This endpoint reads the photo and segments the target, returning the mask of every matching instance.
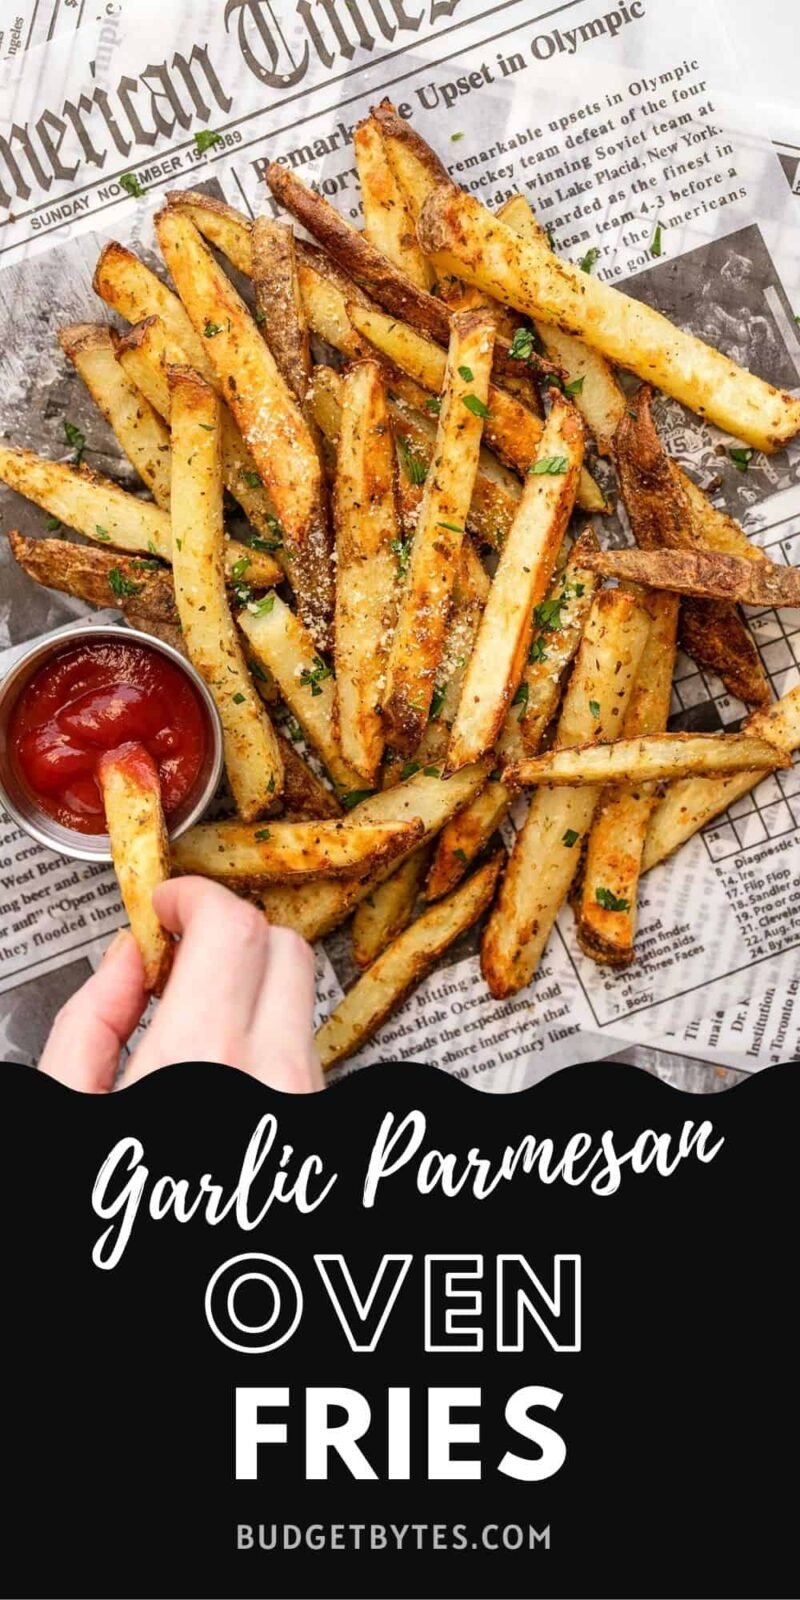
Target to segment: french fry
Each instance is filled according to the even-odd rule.
[[[298,879],[361,876],[396,857],[417,843],[424,829],[421,821],[366,823],[340,818],[334,820],[299,822],[270,821],[268,826],[248,827],[239,822],[207,823],[191,828],[174,843],[172,853],[173,865],[181,872],[196,873],[255,889],[273,882],[289,883]]]
[[[591,825],[600,790],[592,786],[574,789],[540,788],[535,792],[526,821],[517,836],[500,891],[482,938],[481,970],[493,996],[501,999],[525,986],[533,978],[554,922],[580,864],[580,843]],[[610,739],[621,728],[649,627],[648,617],[627,592],[602,590],[594,600],[559,719],[554,748]]]
[[[565,675],[576,654],[597,586],[596,576],[576,561],[574,551],[564,567],[558,571],[543,602],[536,609],[534,617],[535,635],[520,688],[508,712],[498,745],[501,763],[536,751],[555,712]],[[506,817],[514,792],[501,781],[498,770],[475,799],[449,822],[440,835],[426,886],[426,897],[434,900],[454,887]]]
[[[443,653],[450,598],[477,469],[483,419],[486,408],[494,331],[491,319],[481,312],[465,312],[454,319],[435,452],[434,470],[428,474],[387,668],[384,720],[388,739],[402,753],[409,756],[418,745],[428,717],[436,676]]]
[[[522,677],[531,642],[534,608],[544,597],[574,504],[583,453],[583,426],[573,406],[556,395],[535,458],[529,470],[518,512],[501,554],[465,676],[462,693],[448,751],[448,767],[454,770],[475,760],[493,746]]]
[[[748,372],[720,352],[676,326],[645,303],[636,301],[568,262],[555,260],[545,245],[520,238],[469,195],[450,185],[438,188],[426,200],[416,228],[424,251],[441,253],[449,269],[514,308],[581,337],[608,358],[632,370],[747,444],[768,452],[780,449],[800,428],[800,400]]]
[[[653,810],[642,857],[642,872],[647,871],[670,855],[702,828],[763,780],[764,771],[753,771],[726,778],[690,778],[671,784]],[[744,726],[747,733],[771,741],[779,753],[787,754],[800,748],[800,685],[767,708],[751,715]]]
[[[246,215],[213,196],[187,189],[167,192],[166,200],[170,210],[179,211],[187,215],[201,234],[223,254],[237,270],[247,276],[253,274],[252,243],[253,222]]]
[[[276,732],[284,770],[284,786],[281,798],[284,819],[288,821],[325,820],[341,816],[342,810],[335,796],[297,752],[291,740]]]
[[[705,492],[673,461],[670,466],[689,507],[695,544],[698,548],[752,562],[760,562],[766,559],[765,553],[751,541],[736,521],[710,502]]]
[[[621,490],[635,540],[644,549],[672,548],[697,550],[698,542],[689,500],[673,470],[653,424],[649,390],[645,385],[636,393],[635,404],[627,409],[615,437],[615,455]],[[754,642],[741,616],[728,602],[687,598],[681,606],[680,634],[683,645],[698,665],[717,673],[730,693],[749,703],[766,703],[770,696],[769,685]]]
[[[170,368],[172,439],[172,510],[174,534],[174,574],[176,599],[188,654],[213,696],[222,723],[226,772],[239,814],[246,822],[258,818],[281,793],[283,782],[282,756],[268,714],[254,687],[227,602],[223,565],[222,480],[220,456],[220,405],[211,387],[190,368]]]
[[[256,530],[257,539],[245,548],[253,550],[247,575],[251,582],[266,588],[282,580],[282,570],[268,552],[281,549],[281,535],[274,509],[264,488],[254,460],[228,408],[222,402],[220,426],[223,479],[226,487],[239,504]],[[187,365],[185,354],[169,336],[161,319],[152,315],[139,323],[116,343],[116,358],[127,375],[163,419],[169,420],[170,403],[167,365]],[[238,561],[244,552],[240,549],[233,560]]]
[[[381,707],[391,632],[397,611],[399,529],[395,506],[396,459],[394,441],[380,369],[372,361],[353,365],[343,380],[341,419],[335,492],[336,570],[335,652],[339,738],[344,759],[368,785],[373,783],[383,756],[384,737]]]
[[[170,857],[168,836],[162,808],[158,774],[152,758],[143,746],[132,743],[102,754],[97,774],[103,798],[112,858],[132,932],[139,947],[144,971],[144,986],[147,991],[160,995],[169,974],[174,946],[171,938],[158,921],[152,902],[153,890],[170,876]]]
[[[126,322],[136,324],[151,316],[158,316],[165,328],[168,339],[183,353],[181,358],[196,369],[213,387],[219,388],[218,380],[204,340],[195,330],[180,300],[144,262],[124,246],[112,240],[104,247],[98,260],[93,280],[94,291]]]
[[[165,211],[156,218],[156,228],[164,257],[195,329],[215,330],[207,340],[218,378],[239,427],[252,452],[260,477],[268,490],[283,530],[287,569],[303,618],[321,648],[329,642],[334,599],[330,543],[321,466],[309,429],[247,307],[216,262],[190,219],[181,211]]]
[[[485,780],[489,762],[485,761],[463,770],[447,781],[419,772],[394,786],[365,797],[350,812],[351,819],[361,822],[420,820],[424,830],[420,845],[433,838],[452,816],[472,799]],[[351,912],[400,862],[396,862],[358,881],[316,883],[303,886],[271,889],[259,897],[271,923],[293,928],[311,942],[331,932],[343,922]]]
[[[388,877],[371,891],[356,907],[353,918],[351,936],[353,955],[358,967],[367,968],[410,922],[423,882],[429,859],[429,847],[420,846]]]
[[[704,551],[618,549],[605,551],[594,550],[584,555],[585,564],[601,575],[678,594],[727,600],[735,603],[781,607],[800,607],[800,573],[798,569],[765,561],[746,561],[736,557]]]
[[[709,776],[761,769],[768,770],[789,764],[771,743],[747,734],[696,734],[684,733],[661,733],[635,738],[622,738],[612,743],[594,744],[558,749],[541,756],[530,758],[506,768],[503,774],[504,781],[518,785],[581,786],[620,782],[636,785],[702,775]]]
[[[291,228],[262,215],[255,220],[252,231],[252,271],[256,304],[261,326],[280,372],[309,423],[306,397],[312,374],[312,365],[307,322],[299,283],[294,238]]]
[[[412,328],[369,307],[348,305],[347,310],[352,327],[391,363],[410,376],[432,394],[439,395],[444,383],[446,360],[444,350]],[[542,437],[544,423],[514,396],[491,384],[488,396],[490,415],[485,422],[484,434],[487,445],[507,465],[523,476],[527,473]],[[581,508],[593,513],[606,512],[608,507],[602,492],[586,469],[581,468],[578,498]]]
[[[12,529],[7,536],[15,560],[35,582],[74,596],[100,607],[115,605],[125,614],[132,604],[140,613],[149,612],[155,621],[177,627],[178,619],[171,573],[152,558],[144,561],[136,557],[126,557],[94,545],[82,545],[55,538],[32,538]]]
[[[578,893],[574,904],[578,941],[584,952],[595,960],[623,968],[633,960],[641,855],[657,791],[653,784],[611,786],[601,795],[587,843]],[[664,732],[669,717],[679,604],[673,595],[649,595],[646,604],[651,623],[623,724],[623,738],[630,740]]]
[[[141,392],[129,382],[115,355],[116,333],[107,324],[77,324],[59,330],[59,342],[63,351],[79,373],[130,462],[162,508],[169,509],[170,468],[169,463],[169,434],[157,412]]]
[[[286,703],[299,724],[306,740],[319,756],[335,785],[346,792],[356,791],[364,786],[359,775],[345,760],[336,728],[336,690],[332,671],[317,652],[312,638],[301,620],[275,593],[239,612],[237,621],[255,658],[274,678]]]
[[[0,447],[0,480],[41,507],[53,517],[91,540],[134,555],[156,557],[171,563],[173,550],[170,517],[163,509],[124,490],[110,480],[84,466],[77,467],[39,457],[28,451]],[[226,540],[224,553],[226,569],[233,577],[239,562],[253,563],[250,572],[252,581],[258,582],[255,571],[275,572],[274,563],[262,563],[248,547],[234,540]]]
[[[322,1066],[326,1070],[353,1053],[374,1033],[392,1009],[431,969],[444,951],[476,922],[491,902],[502,860],[501,851],[453,894],[429,909],[392,943],[356,983],[317,1032],[316,1041]]]
[[[372,116],[357,125],[353,136],[354,154],[360,183],[366,238],[422,290],[430,290],[434,275],[417,243],[414,224],[386,154],[379,127]]]

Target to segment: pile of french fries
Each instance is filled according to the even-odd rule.
[[[162,984],[170,952],[149,904],[153,885],[169,871],[206,873],[253,899],[270,919],[317,940],[352,918],[352,949],[363,974],[317,1035],[326,1068],[354,1052],[451,944],[485,914],[480,966],[493,997],[507,997],[532,981],[562,903],[572,900],[578,945],[592,959],[621,969],[633,960],[639,878],[771,771],[787,765],[800,742],[800,689],[771,704],[770,688],[739,604],[800,605],[799,573],[771,563],[668,457],[651,418],[651,386],[658,386],[753,449],[777,451],[800,429],[800,404],[638,302],[556,256],[527,199],[517,194],[493,214],[453,184],[437,156],[385,101],[355,131],[365,225],[360,232],[279,162],[267,168],[269,190],[315,242],[265,215],[253,220],[196,191],[172,193],[154,222],[172,288],[123,245],[107,244],[96,267],[95,291],[122,322],[63,328],[61,342],[151,496],[133,495],[85,468],[0,449],[0,477],[89,543],[8,534],[15,558],[35,580],[99,604],[116,603],[131,623],[182,648],[205,679],[222,717],[227,778],[237,817],[196,826],[168,850],[152,784],[138,807],[112,771],[106,784],[109,832],[126,904],[155,988]],[[667,732],[677,642],[753,709],[740,732],[719,736]],[[609,510],[590,466],[595,453],[613,458],[635,548],[605,551],[580,515]],[[496,834],[518,794],[529,790],[530,806],[507,861]],[[230,536],[224,491],[237,502],[247,533]],[[632,397],[618,383],[614,362],[644,380]],[[233,284],[228,265],[251,281],[247,301]]]

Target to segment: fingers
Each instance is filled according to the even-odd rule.
[[[40,1062],[40,1071],[75,1089],[94,1094],[112,1090],[118,1066],[120,1050],[141,1018],[147,1000],[141,956],[131,932],[121,931],[108,948],[96,972],[67,1002],[57,1016]]]
[[[293,1093],[312,1092],[322,1087],[322,1074],[313,1034],[313,1013],[315,994],[315,962],[311,946],[292,930],[271,925],[269,929],[269,951],[266,980],[253,1021],[252,1070],[256,1076],[276,1089]]]

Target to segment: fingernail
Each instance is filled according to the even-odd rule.
[[[104,963],[109,963],[118,956],[125,945],[131,936],[129,929],[119,929],[105,951],[102,959]]]

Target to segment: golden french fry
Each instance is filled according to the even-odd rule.
[[[546,246],[517,236],[471,196],[450,185],[441,186],[427,198],[418,221],[418,237],[425,252],[441,252],[449,269],[520,311],[582,337],[610,360],[621,363],[749,445],[770,452],[781,448],[800,428],[800,400],[744,370],[724,355],[673,324],[647,304],[634,300],[568,262],[555,260]]]
[[[585,564],[601,575],[679,594],[727,600],[735,603],[781,607],[800,607],[800,573],[798,569],[765,561],[748,561],[732,556],[698,550],[657,550],[617,549],[605,551],[596,550],[585,555]]]
[[[220,405],[211,387],[191,369],[169,368],[168,375],[171,390],[173,559],[176,600],[188,654],[213,695],[222,723],[226,771],[239,815],[247,822],[259,817],[281,793],[283,782],[282,756],[268,714],[253,684],[226,598],[223,562],[222,481],[220,451]]]
[[[142,393],[128,379],[117,361],[115,352],[116,334],[107,324],[77,324],[59,330],[59,344],[79,373],[130,462],[162,508],[169,509],[170,466],[169,461],[169,434],[157,412]]]
[[[585,953],[597,960],[621,967],[633,960],[641,855],[656,794],[654,784],[614,785],[601,795],[587,843],[575,912],[578,940]],[[650,595],[645,603],[651,622],[622,729],[623,737],[630,740],[664,731],[669,717],[679,604],[673,595]]]
[[[455,317],[435,450],[436,471],[428,474],[388,663],[384,711],[387,738],[403,754],[410,755],[418,745],[427,720],[439,665],[443,657],[450,598],[477,471],[483,417],[486,407],[494,330],[492,320],[480,312],[468,312]]]
[[[56,519],[92,540],[135,554],[157,556],[166,561],[171,561],[172,543],[169,515],[163,509],[124,490],[110,480],[84,466],[79,467],[39,457],[27,450],[0,448],[0,480],[38,505]]]
[[[763,780],[764,771],[753,771],[726,778],[690,778],[671,784],[653,810],[643,852],[642,871],[646,871],[670,855],[702,828]],[[746,733],[770,741],[782,755],[800,748],[800,685],[772,705],[751,715],[745,725]]]
[[[767,770],[790,764],[769,742],[747,734],[694,734],[685,733],[661,733],[635,738],[622,738],[612,743],[561,748],[510,766],[503,773],[504,781],[520,785],[555,785],[576,787],[614,782],[642,784],[699,775],[709,776],[760,769]]]
[[[207,350],[207,343],[195,330],[180,300],[145,263],[123,245],[112,240],[102,249],[93,278],[93,290],[125,321],[136,324],[151,316],[158,316],[165,327],[168,339],[183,353],[182,359],[192,366],[215,388],[220,387]]]
[[[235,268],[246,276],[252,276],[253,269],[252,252],[253,221],[244,214],[213,196],[194,190],[167,191],[166,198],[169,209],[185,213],[205,238],[224,254]]]
[[[281,800],[283,818],[288,821],[304,821],[333,819],[342,815],[342,809],[333,793],[304,760],[289,739],[277,731],[277,737],[284,769],[284,784]]]
[[[299,283],[294,236],[290,227],[262,215],[254,220],[252,232],[252,271],[257,310],[261,326],[280,372],[309,422],[306,399],[312,375],[312,364],[307,322]]]
[[[329,642],[334,599],[330,541],[320,460],[307,425],[247,307],[213,257],[189,217],[183,211],[165,211],[155,221],[163,254],[195,329],[206,330],[211,359],[227,401],[255,459],[257,470],[271,497],[283,531],[287,571],[305,622],[322,648]]]
[[[172,859],[177,870],[221,879],[232,884],[257,888],[272,882],[289,883],[298,879],[360,876],[413,847],[424,831],[421,821],[365,823],[339,817],[332,820],[295,822],[273,821],[255,828],[227,821],[197,825],[173,844]]]
[[[158,774],[154,763],[144,746],[129,744],[103,754],[98,765],[98,779],[103,797],[112,858],[126,912],[142,958],[145,990],[160,995],[169,974],[174,946],[171,938],[158,921],[152,902],[153,890],[170,876],[170,857],[168,836],[162,808]]]
[[[514,993],[532,980],[555,920],[579,866],[581,841],[590,828],[600,789],[585,787],[576,789],[540,788],[534,793],[527,819],[516,839],[501,889],[484,933],[481,957],[482,974],[496,999]],[[622,726],[649,626],[649,619],[627,592],[602,590],[594,600],[564,701],[555,737],[555,748],[611,739]]]
[[[635,539],[644,550],[666,548],[697,550],[698,542],[690,502],[664,450],[653,423],[649,388],[643,386],[622,419],[615,440],[615,456],[621,490]],[[680,634],[683,645],[697,663],[719,674],[730,693],[749,703],[766,703],[770,695],[769,685],[754,642],[741,616],[730,603],[714,600],[687,598],[681,606]]]
[[[670,467],[689,508],[695,545],[700,549],[719,553],[755,563],[766,560],[765,553],[751,541],[739,525],[723,511],[711,504],[706,493],[672,460]]]
[[[420,891],[429,859],[429,848],[420,846],[388,877],[373,889],[356,907],[352,921],[351,940],[354,959],[360,968],[368,967],[410,922]]]
[[[416,241],[414,223],[387,157],[379,127],[372,116],[357,125],[353,138],[355,160],[360,183],[366,238],[421,289],[430,290],[434,275]]]
[[[383,755],[384,733],[381,708],[390,638],[397,610],[399,529],[395,506],[396,459],[394,441],[380,369],[372,361],[353,365],[344,378],[335,492],[336,566],[335,652],[339,738],[344,759],[368,785],[374,781]]]
[[[453,770],[480,757],[494,745],[522,676],[531,643],[534,607],[543,600],[573,507],[583,455],[584,428],[574,407],[557,395],[533,462],[529,470],[518,512],[501,554],[464,679],[462,693],[448,751],[448,766]]]
[[[424,832],[419,844],[429,841],[458,810],[468,803],[485,781],[488,762],[461,771],[446,781],[420,771],[395,785],[363,798],[349,813],[358,822],[421,820]],[[271,889],[261,896],[261,902],[271,922],[293,928],[311,942],[325,935],[341,924],[360,901],[394,869],[391,864],[359,881],[323,882],[297,887]],[[344,798],[350,805],[356,797],[352,795]]]
[[[445,949],[472,926],[491,902],[502,860],[501,851],[453,894],[429,909],[392,943],[356,983],[317,1032],[316,1042],[323,1068],[328,1069],[355,1051],[379,1026],[392,1009],[432,968]]]
[[[274,593],[240,611],[237,619],[252,653],[274,678],[286,703],[297,720],[308,743],[317,753],[338,788],[351,793],[363,786],[359,773],[345,761],[336,727],[335,681],[331,669],[317,652],[313,640],[300,618]]]

